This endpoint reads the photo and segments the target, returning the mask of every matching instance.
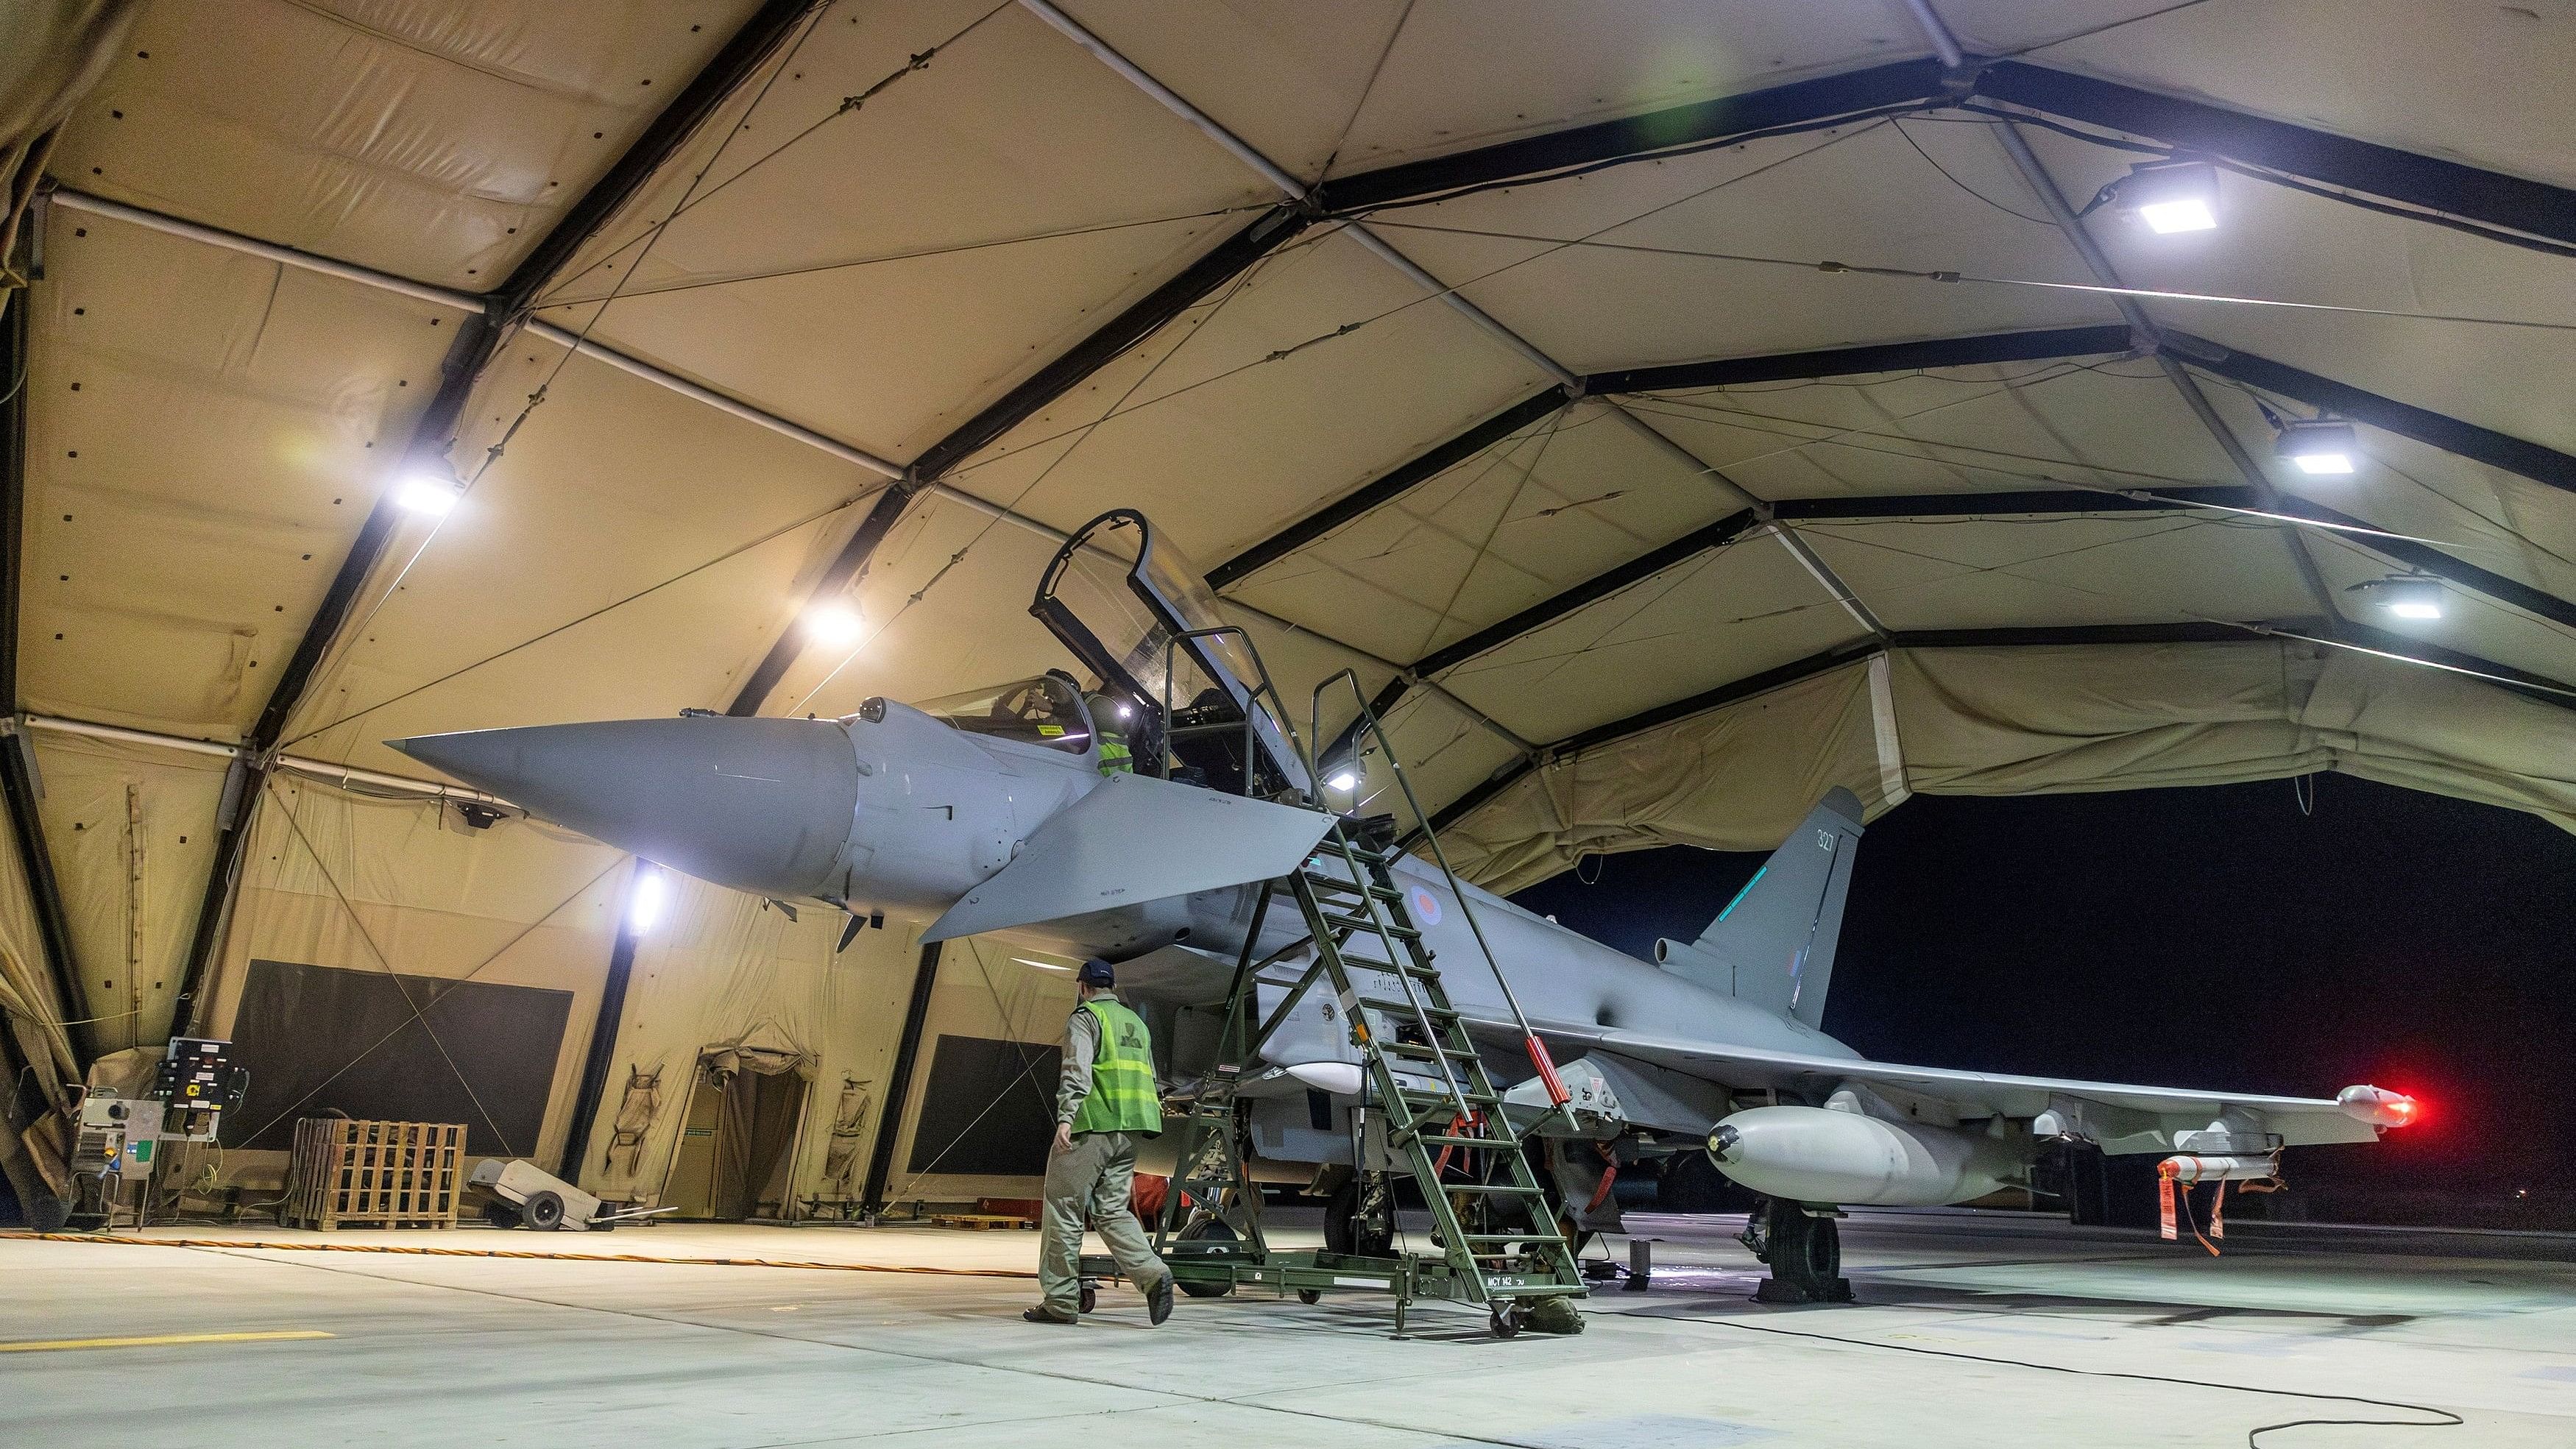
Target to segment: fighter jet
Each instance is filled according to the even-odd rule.
[[[1093,678],[1085,687],[1067,670],[917,705],[876,698],[842,719],[684,716],[462,732],[390,742],[410,756],[544,818],[698,878],[781,902],[925,924],[925,943],[967,936],[1119,964],[1121,996],[1147,1014],[1177,1096],[1215,1069],[1219,1025],[1239,964],[1260,959],[1259,1010],[1277,1023],[1235,1085],[1259,1180],[1347,1182],[1360,1152],[1347,1122],[1366,1097],[1351,1001],[1292,989],[1313,946],[1292,912],[1263,912],[1264,885],[1309,868],[1338,821],[1317,779],[1386,771],[1350,732],[1308,754],[1321,720],[1301,736],[1243,631],[1226,626],[1201,578],[1137,513],[1113,510],[1075,535],[1046,572],[1033,608]],[[1745,1241],[1773,1270],[1764,1294],[1800,1302],[1845,1298],[1834,1215],[1840,1206],[1960,1204],[2029,1182],[2051,1143],[2090,1143],[2109,1153],[2166,1153],[2167,1183],[2270,1179],[2284,1147],[2369,1141],[2417,1116],[2412,1098],[2366,1085],[2323,1099],[2029,1077],[1870,1061],[1820,1030],[1862,818],[1859,800],[1839,787],[1827,792],[1743,891],[1692,941],[1658,940],[1651,961],[1630,957],[1456,879],[1436,857],[1396,855],[1389,879],[1514,1116],[1542,1137],[1557,1199],[1579,1228],[1616,1225],[1608,1173],[1701,1161],[1761,1198]],[[1339,1192],[1326,1236],[1366,1244],[1355,1195]],[[1139,770],[1101,770],[1103,730],[1134,743]]]

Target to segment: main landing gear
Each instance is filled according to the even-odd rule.
[[[1795,1202],[1765,1196],[1750,1216],[1740,1241],[1773,1271],[1757,1288],[1755,1301],[1780,1304],[1843,1303],[1854,1299],[1848,1279],[1840,1276],[1840,1250],[1837,1220],[1831,1207],[1813,1211]]]

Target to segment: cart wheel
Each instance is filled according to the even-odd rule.
[[[514,1228],[521,1224],[520,1209],[515,1205],[496,1198],[485,1202],[481,1208],[481,1215],[488,1224],[499,1228]]]
[[[1086,1314],[1094,1312],[1097,1306],[1098,1295],[1096,1286],[1086,1282],[1080,1287],[1079,1312]]]
[[[1323,1295],[1320,1289],[1302,1289],[1297,1291],[1297,1297],[1301,1303],[1312,1306],[1319,1303]]]
[[[1493,1304],[1491,1311],[1491,1326],[1496,1337],[1504,1339],[1515,1338],[1521,1329],[1520,1316],[1515,1305],[1508,1301],[1499,1301]]]
[[[564,1220],[564,1207],[561,1197],[553,1191],[547,1190],[531,1194],[522,1204],[519,1214],[520,1221],[533,1230],[552,1231],[560,1229]]]
[[[1180,1241],[1236,1241],[1238,1236],[1232,1227],[1221,1219],[1210,1217],[1189,1224],[1177,1235]],[[1182,1294],[1196,1298],[1208,1298],[1226,1296],[1234,1290],[1232,1282],[1214,1283],[1183,1278],[1176,1283]]]

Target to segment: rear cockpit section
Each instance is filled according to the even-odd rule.
[[[1103,693],[1134,711],[1122,732],[1142,770],[1187,779],[1229,793],[1311,796],[1313,786],[1285,707],[1241,629],[1226,623],[1214,595],[1191,562],[1162,540],[1142,513],[1122,509],[1103,514],[1078,530],[1049,563],[1030,610],[1102,683]]]

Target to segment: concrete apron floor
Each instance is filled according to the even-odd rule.
[[[2348,1395],[2449,1409],[2467,1428],[2303,1426],[2263,1438],[2285,1446],[2576,1445],[2576,1265],[2434,1254],[2412,1238],[2244,1243],[2222,1260],[2138,1233],[1956,1215],[1855,1214],[1843,1234],[1858,1306],[1774,1309],[1747,1301],[1761,1270],[1728,1239],[1739,1220],[1631,1217],[1632,1230],[1659,1239],[1651,1288],[1595,1294],[1583,1336],[1491,1339],[1480,1313],[1426,1304],[1399,1341],[1383,1298],[1187,1300],[1160,1330],[1123,1285],[1103,1288],[1101,1311],[1075,1329],[1021,1323],[1035,1284],[1011,1278],[237,1248],[175,1248],[0,1239],[0,1351],[0,1413],[0,1444],[124,1446],[155,1422],[195,1443],[600,1446],[1048,1445],[1100,1440],[1354,1447],[1514,1444],[1538,1449],[1658,1449],[1720,1445],[2243,1445],[2250,1430],[2291,1420],[2362,1419],[2426,1424],[2435,1414],[2299,1395]],[[294,1232],[244,1228],[157,1229],[146,1236],[1027,1270],[1038,1240],[1028,1232],[669,1225],[607,1234]],[[286,1333],[92,1348],[42,1346],[60,1341]]]

